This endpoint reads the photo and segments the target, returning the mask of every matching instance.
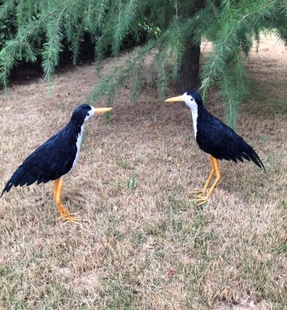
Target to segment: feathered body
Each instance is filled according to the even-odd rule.
[[[4,192],[9,192],[12,186],[17,186],[30,185],[36,182],[38,184],[57,179],[69,172],[76,163],[79,154],[85,122],[94,114],[91,106],[87,104],[83,104],[74,110],[69,123],[65,127],[30,154],[14,173],[3,190],[1,196],[2,196]]]
[[[232,129],[208,112],[204,106],[200,95],[194,91],[189,91],[186,95],[191,95],[197,104],[197,118],[196,122],[197,132],[195,137],[200,149],[218,159],[231,160],[235,162],[238,160],[243,162],[244,159],[251,160],[259,167],[265,168],[258,155],[252,147],[240,136]]]
[[[202,150],[210,155],[212,169],[202,190],[194,191],[197,195],[195,199],[200,205],[206,202],[221,178],[220,170],[218,162],[219,159],[231,160],[235,162],[244,160],[253,161],[257,166],[265,169],[263,164],[257,153],[255,151],[249,144],[232,129],[226,125],[207,111],[203,104],[201,96],[194,90],[185,92],[182,96],[180,96],[169,98],[164,101],[169,102],[173,102],[184,101],[186,105],[191,109],[193,125],[195,139]],[[215,175],[215,179],[212,185],[210,187],[211,180]]]

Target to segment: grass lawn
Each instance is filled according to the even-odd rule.
[[[248,80],[248,95],[239,110],[237,131],[258,153],[265,165],[267,173],[250,162],[240,163],[220,162],[222,178],[207,205],[200,208],[194,206],[190,191],[203,185],[210,171],[209,157],[199,150],[193,136],[190,111],[181,103],[168,104],[157,98],[155,89],[149,88],[139,97],[134,106],[129,105],[129,88],[118,93],[111,119],[107,122],[103,116],[95,116],[87,124],[77,168],[64,178],[63,201],[67,209],[81,217],[81,225],[61,222],[52,196],[53,183],[12,189],[0,199],[0,309],[211,309],[220,310],[237,309],[287,309],[287,222],[286,218],[287,206],[287,146],[286,142],[287,124],[287,49],[273,37],[262,38],[258,54],[255,47],[246,61]],[[0,150],[0,180],[1,190],[14,171],[33,150],[67,123],[74,108],[83,102],[97,80],[93,66],[85,65],[57,74],[52,86],[53,96],[49,95],[46,82],[41,78],[15,84],[10,87],[8,99],[0,93],[0,127],[1,133]],[[218,92],[214,90],[208,95],[207,109],[223,120],[223,104],[220,100]],[[107,69],[112,61],[108,59],[103,70]],[[102,106],[100,101],[93,106]],[[177,95],[170,91],[169,96]]]

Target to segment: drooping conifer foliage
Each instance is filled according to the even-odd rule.
[[[84,40],[89,40],[94,46],[96,62],[100,63],[107,55],[115,56],[115,64],[111,71],[101,77],[101,82],[95,86],[93,93],[94,99],[109,93],[108,100],[112,100],[110,94],[115,94],[118,88],[128,85],[131,89],[131,100],[133,101],[146,84],[156,83],[159,95],[163,97],[171,80],[176,82],[178,90],[190,84],[190,89],[199,86],[204,96],[213,84],[218,85],[225,102],[227,117],[231,126],[235,127],[236,110],[245,93],[244,59],[250,50],[254,39],[258,39],[261,31],[274,30],[278,36],[287,41],[287,5],[285,0],[165,0],[161,1],[147,0],[54,0],[50,1],[30,0],[1,0],[0,5],[0,82],[6,88],[11,70],[17,63],[41,61],[44,74],[47,80],[51,79],[64,49],[70,49],[72,61],[76,65]],[[198,80],[200,44],[204,39],[213,43],[213,51],[203,65]],[[118,55],[128,47],[130,51],[119,59]]]

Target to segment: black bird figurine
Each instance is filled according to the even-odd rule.
[[[165,102],[184,102],[191,110],[193,123],[194,135],[200,149],[209,154],[212,168],[208,178],[202,190],[195,191],[198,195],[196,201],[200,204],[205,203],[208,199],[221,178],[218,160],[219,159],[231,160],[235,162],[239,161],[243,162],[243,159],[254,162],[259,168],[265,168],[260,158],[253,148],[239,136],[236,132],[221,121],[209,113],[204,106],[202,99],[199,93],[193,90],[185,92],[182,96],[173,97],[165,100]],[[210,181],[215,173],[215,180],[211,187],[209,187]]]
[[[65,127],[40,146],[31,154],[24,161],[13,174],[3,190],[0,197],[6,192],[9,192],[12,186],[18,187],[16,186],[30,185],[37,182],[37,184],[44,183],[55,179],[54,189],[53,193],[61,218],[73,222],[78,221],[66,210],[61,201],[61,196],[63,185],[63,175],[67,174],[77,163],[79,155],[82,139],[85,124],[88,119],[95,114],[102,114],[112,110],[112,108],[95,108],[87,104],[82,104],[75,109],[69,122]]]

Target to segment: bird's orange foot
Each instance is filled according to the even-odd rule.
[[[201,206],[207,203],[208,199],[209,198],[199,195],[195,198],[191,200],[197,205],[195,206]]]
[[[202,196],[205,192],[205,189],[193,189],[195,190],[190,190],[189,193],[197,199],[202,198]]]
[[[73,215],[69,213],[66,209],[62,209],[60,212],[60,219],[63,219],[65,222],[78,223],[80,222],[80,218],[78,217],[73,217],[74,213]]]

